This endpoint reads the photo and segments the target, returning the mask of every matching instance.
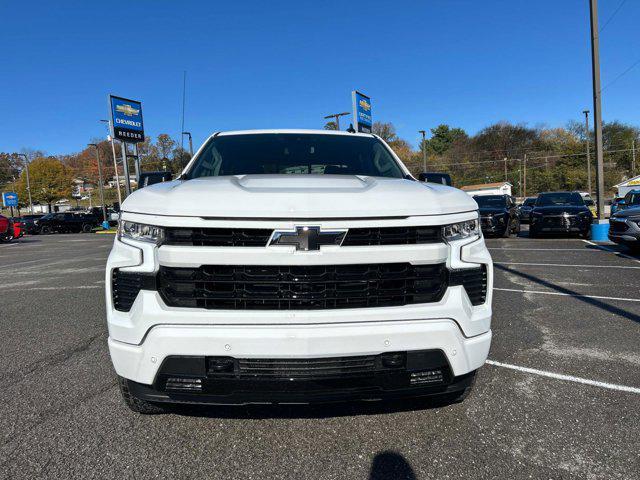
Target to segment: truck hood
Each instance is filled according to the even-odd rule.
[[[340,175],[244,175],[238,176],[209,177],[160,183],[136,191],[123,202],[122,210],[126,212],[157,215],[236,218],[329,218],[388,217],[449,214],[477,210],[476,202],[464,192],[450,187],[404,179]]]

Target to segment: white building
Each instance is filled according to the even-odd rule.
[[[512,195],[512,189],[513,185],[508,182],[496,182],[498,183],[493,183],[470,185],[461,187],[461,189],[471,196],[478,195]]]
[[[638,175],[614,186],[614,188],[617,188],[617,197],[623,197],[630,191],[636,189],[640,189],[640,175]]]

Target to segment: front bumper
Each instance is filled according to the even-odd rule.
[[[483,239],[431,244],[366,247],[342,247],[324,248],[317,252],[294,252],[281,248],[155,246],[138,242],[122,242],[116,238],[106,268],[106,295],[110,354],[117,374],[129,380],[132,391],[137,388],[141,395],[160,396],[153,401],[162,401],[164,393],[158,386],[162,366],[167,358],[175,356],[228,356],[240,359],[310,359],[383,354],[389,352],[413,352],[427,349],[442,351],[452,378],[446,385],[439,385],[437,389],[457,388],[458,380],[483,365],[488,354],[491,338],[492,264]],[[443,263],[450,269],[476,268],[485,264],[487,272],[487,292],[485,304],[473,306],[463,286],[450,286],[438,302],[371,308],[352,308],[317,310],[235,310],[169,307],[157,291],[141,290],[128,312],[114,309],[111,291],[112,270],[145,273],[157,272],[160,265],[172,267],[196,267],[200,265],[344,265],[370,263],[373,256],[380,263],[408,262],[416,265]],[[237,398],[209,399],[200,396],[193,400],[207,403],[242,403],[246,393]],[[416,390],[391,389],[398,394],[418,394]],[[336,395],[349,397],[349,391],[334,391]],[[270,396],[263,391],[254,401]],[[329,226],[342,227],[338,222]]]
[[[619,221],[610,221],[610,228],[608,234],[609,240],[615,243],[630,246],[640,246],[640,227],[635,222],[625,221]]]
[[[532,215],[530,223],[530,230],[533,230],[538,233],[589,233],[592,217],[585,218],[578,216],[573,216],[565,217],[561,216],[547,217],[543,217]]]

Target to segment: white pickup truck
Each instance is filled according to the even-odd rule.
[[[450,187],[416,181],[392,150],[378,136],[345,132],[296,130],[215,132],[202,146],[178,179],[136,191],[123,202],[118,232],[106,268],[106,298],[110,353],[124,400],[135,412],[158,413],[171,404],[303,403],[382,399],[412,396],[435,396],[447,403],[462,400],[470,391],[476,372],[486,360],[490,346],[492,263],[479,228],[477,204],[466,193]]]

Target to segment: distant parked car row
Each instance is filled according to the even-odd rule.
[[[519,233],[521,224],[529,224],[529,236],[533,238],[545,234],[577,234],[585,238],[589,237],[593,215],[587,203],[590,198],[585,198],[578,192],[547,192],[539,194],[537,198],[527,198],[519,207],[512,196],[506,195],[495,195],[473,196],[479,206],[482,232],[487,236],[492,235],[507,237],[514,233]]]

